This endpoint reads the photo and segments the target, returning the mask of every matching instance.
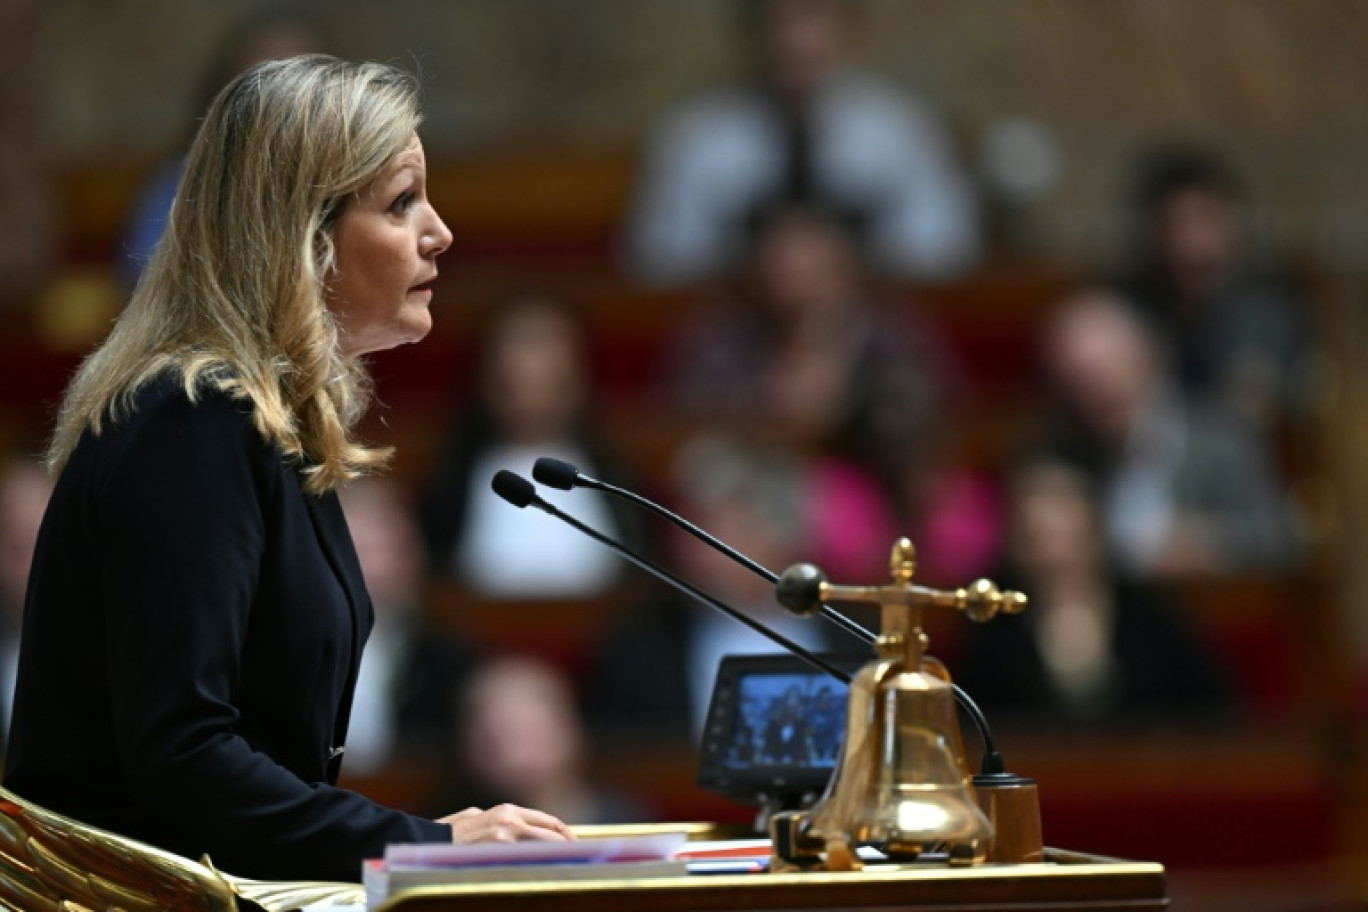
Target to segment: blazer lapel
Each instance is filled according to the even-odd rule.
[[[354,624],[353,667],[359,664],[366,634],[371,623],[370,602],[352,539],[336,493],[330,492],[319,498],[305,493],[303,497],[323,552],[346,594],[351,610]]]
[[[349,719],[364,646],[372,621],[371,605],[352,538],[336,492],[330,492],[318,498],[304,492],[303,497],[323,553],[346,593],[352,620],[352,649],[350,670],[333,723],[333,732],[327,758],[327,781],[336,785],[349,724]]]

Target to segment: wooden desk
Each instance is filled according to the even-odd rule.
[[[588,912],[649,910],[653,912],[741,912],[745,910],[814,910],[823,909],[937,912],[1036,912],[1096,910],[1165,910],[1168,905],[1164,867],[1155,863],[1121,861],[1050,849],[1045,864],[961,868],[931,867],[851,873],[716,875],[624,881],[530,882],[421,888],[400,893],[379,908],[385,912],[463,912],[467,910],[501,910],[505,912]]]

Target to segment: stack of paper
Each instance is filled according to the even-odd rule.
[[[757,873],[767,868],[771,852],[771,841],[767,838],[751,838],[726,840],[690,842],[676,850],[674,857],[687,862],[690,874],[712,874]]]
[[[683,831],[632,837],[588,838],[564,842],[527,842],[456,845],[442,843],[396,844],[387,847],[383,858],[365,861],[362,876],[369,907],[375,908],[395,892],[414,887],[509,881],[612,879],[687,875],[687,862],[674,856],[688,838]]]

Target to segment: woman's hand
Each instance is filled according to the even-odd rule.
[[[449,824],[452,828],[453,842],[459,844],[482,842],[512,842],[522,840],[539,840],[562,841],[576,838],[568,826],[554,816],[536,810],[524,808],[511,804],[503,804],[486,810],[473,807],[439,819],[438,822]]]

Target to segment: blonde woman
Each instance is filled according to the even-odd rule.
[[[70,384],[47,456],[58,480],[39,538],[28,595],[6,785],[25,798],[85,821],[195,858],[207,852],[224,871],[265,879],[359,879],[361,860],[399,841],[568,838],[566,826],[549,815],[508,805],[431,821],[392,811],[336,786],[361,651],[373,620],[336,488],[384,463],[388,453],[359,443],[351,429],[369,402],[367,377],[359,355],[422,339],[430,328],[431,283],[452,236],[427,199],[415,84],[392,67],[308,56],[260,64],[234,80],[213,102],[194,141],[165,235],[124,315]]]

